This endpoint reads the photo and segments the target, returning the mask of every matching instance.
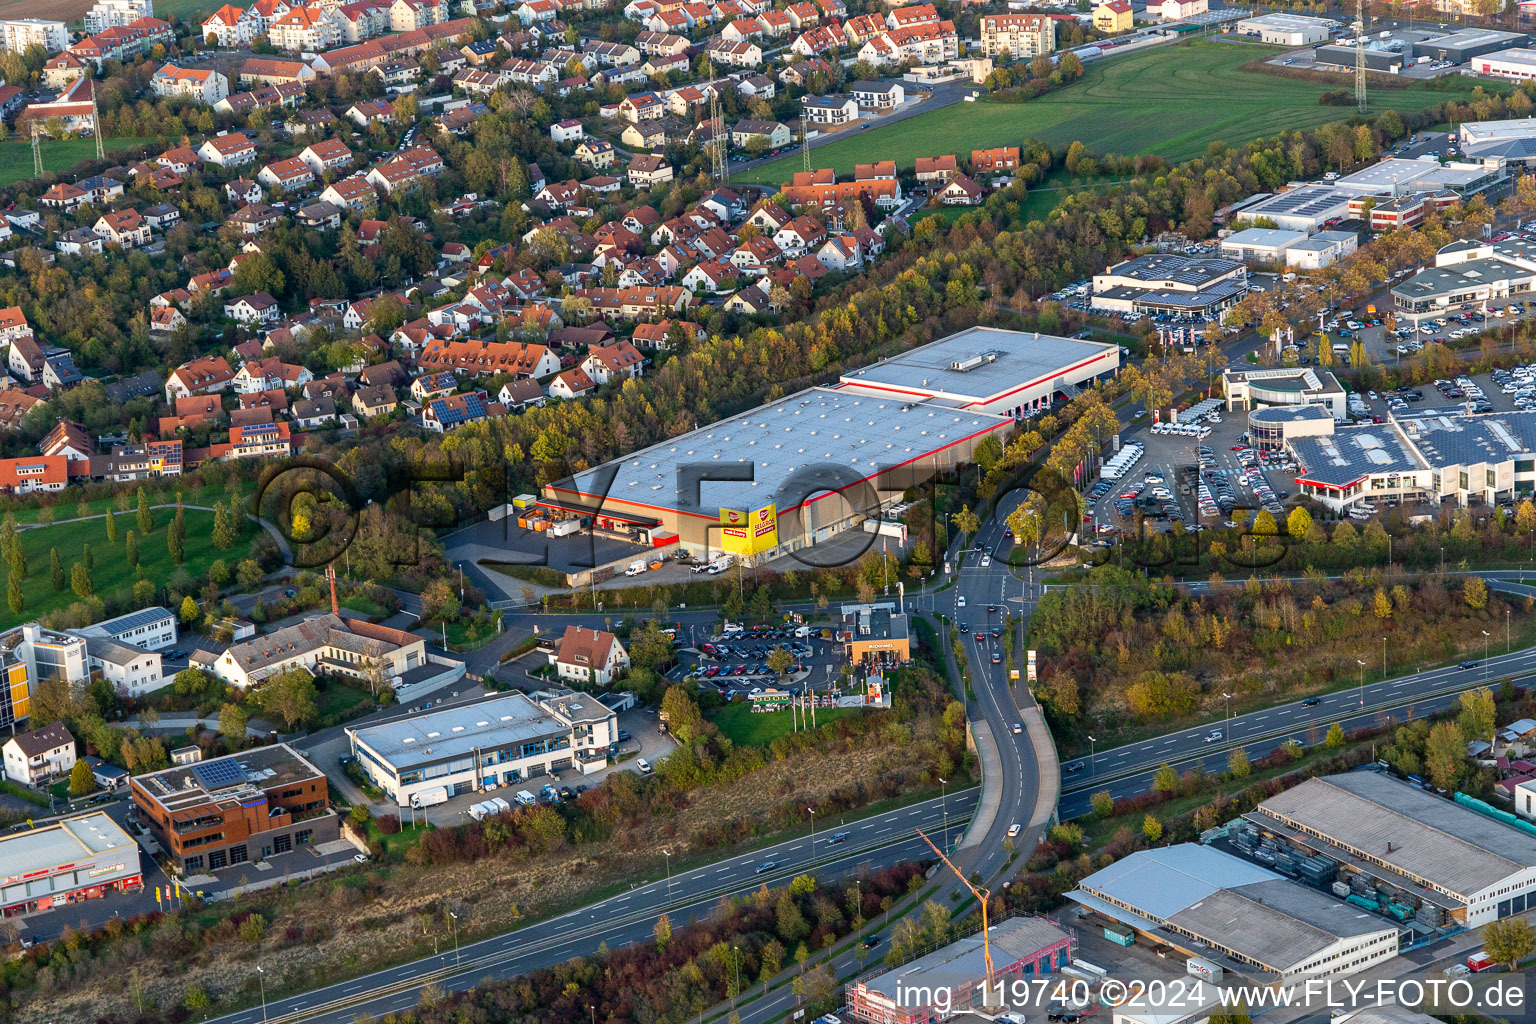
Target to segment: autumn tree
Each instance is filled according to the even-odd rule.
[[[1440,722],[1432,727],[1426,744],[1425,767],[1434,785],[1448,791],[1454,791],[1461,779],[1465,768],[1466,740],[1458,726],[1452,722]]]
[[[296,667],[270,678],[256,693],[262,709],[282,720],[290,731],[300,724],[308,722],[315,715],[317,695],[313,677],[307,670],[301,667]]]

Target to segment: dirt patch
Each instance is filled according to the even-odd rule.
[[[912,745],[877,743],[770,764],[736,782],[691,794],[687,805],[670,817],[622,832],[601,843],[564,848],[530,862],[491,857],[469,864],[422,868],[402,864],[276,894],[261,905],[268,920],[264,937],[254,941],[226,923],[201,932],[170,922],[145,929],[139,941],[123,941],[99,956],[71,957],[64,973],[50,965],[40,969],[36,989],[15,992],[18,1022],[99,1019],[113,1012],[132,1019],[136,1002],[165,1009],[182,1004],[194,981],[218,1000],[256,999],[253,963],[263,963],[269,991],[309,989],[372,969],[382,949],[418,956],[433,953],[433,934],[445,943],[447,907],[459,914],[460,936],[508,931],[522,921],[580,901],[592,892],[661,877],[660,846],[671,848],[674,868],[690,854],[690,838],[725,821],[772,822],[784,801],[819,800],[853,780],[913,782],[912,765],[923,760]],[[920,746],[932,738],[921,734],[913,739]]]

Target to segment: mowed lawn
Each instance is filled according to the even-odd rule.
[[[45,172],[62,173],[77,164],[95,158],[95,141],[86,137],[60,140],[44,139],[41,144]],[[34,157],[30,141],[0,142],[0,185],[7,185],[34,177]],[[104,141],[104,149],[108,157],[123,152],[135,152],[153,140],[137,138],[109,138]]]
[[[0,599],[0,628],[8,628],[65,607],[79,599],[68,583],[72,565],[81,559],[85,542],[91,544],[94,592],[103,597],[131,587],[138,577],[126,559],[125,542],[127,530],[136,528],[136,512],[116,514],[117,543],[108,543],[104,517],[18,530],[18,535],[28,560],[28,577],[23,585],[23,610],[14,615],[5,601]],[[222,558],[232,569],[238,561],[248,557],[259,528],[246,521],[236,546],[228,551],[220,551],[212,542],[214,512],[188,509],[184,511],[186,532],[182,567],[195,579],[204,575],[212,563]],[[160,509],[153,512],[154,527],[150,535],[137,537],[139,562],[146,578],[161,586],[179,568],[170,555],[166,537],[166,526],[174,520],[174,509]],[[57,546],[66,576],[65,589],[56,592],[51,583],[49,551]]]
[[[1316,98],[1327,90],[1352,90],[1351,77],[1340,75],[1336,84],[1322,85],[1239,68],[1244,64],[1282,50],[1248,44],[1200,42],[1157,47],[1137,54],[1087,64],[1082,80],[1036,100],[1019,103],[960,103],[811,150],[814,167],[832,167],[840,176],[851,175],[856,164],[887,158],[910,168],[917,156],[955,154],[965,160],[972,149],[1013,144],[1032,137],[1057,146],[1080,140],[1093,152],[1127,155],[1151,153],[1176,161],[1199,155],[1212,140],[1239,143],[1284,131],[1309,128],[1354,116],[1354,109],[1319,105]],[[1371,96],[1370,112],[1411,111],[1469,95],[1478,83],[1493,91],[1502,91],[1500,84],[1467,79],[1461,88],[1437,92],[1415,85],[1403,90],[1376,90]],[[799,154],[732,175],[739,181],[766,184],[785,183],[802,164]]]
[[[708,713],[708,717],[720,730],[723,735],[731,739],[736,745],[765,747],[780,737],[792,733],[796,714],[788,709],[775,712],[753,713],[750,703],[730,703]],[[815,713],[815,723],[818,728],[845,716],[864,713],[857,709],[845,708],[819,709]]]

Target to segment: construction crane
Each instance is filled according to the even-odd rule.
[[[968,890],[977,898],[981,906],[983,943],[986,974],[986,987],[983,1002],[984,1007],[994,989],[994,968],[990,950],[988,907],[990,896],[990,890],[972,884],[938,847],[934,845],[927,835],[919,828],[915,830]]]
[[[1365,113],[1367,109],[1367,92],[1365,50],[1365,20],[1363,0],[1356,0],[1356,19],[1353,27],[1356,34],[1355,97],[1358,112]]]

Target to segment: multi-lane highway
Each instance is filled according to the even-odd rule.
[[[488,979],[504,978],[597,952],[600,943],[613,947],[649,938],[661,913],[681,922],[707,913],[723,895],[749,892],[763,884],[778,885],[814,864],[817,876],[834,879],[932,854],[913,830],[920,827],[937,842],[956,842],[974,810],[978,793],[974,788],[844,825],[826,826],[814,838],[806,836],[645,883],[605,901],[483,941],[455,948],[446,934],[439,954],[293,996],[287,996],[215,1019],[220,1024],[271,1024],[300,1020],[344,1024],[417,1005],[425,985],[433,983],[449,993],[468,988]],[[837,833],[847,833],[846,839],[832,841]]]
[[[1364,685],[1199,725],[1093,753],[1090,757],[1067,761],[1062,768],[1060,818],[1068,819],[1088,813],[1091,793],[1106,790],[1116,798],[1147,793],[1156,770],[1165,762],[1182,772],[1198,765],[1211,772],[1224,771],[1231,749],[1241,745],[1250,758],[1265,756],[1292,740],[1311,746],[1321,742],[1332,724],[1338,721],[1346,731],[1379,724],[1388,716],[1400,721],[1436,714],[1455,703],[1460,692],[1503,679],[1536,676],[1536,647],[1505,652],[1504,630],[1490,630],[1486,657],[1475,657],[1475,667],[1446,666],[1380,679],[1382,651],[1362,651]],[[1536,588],[1517,582],[1526,574],[1511,572],[1482,573],[1491,588],[1516,595],[1536,597]]]

